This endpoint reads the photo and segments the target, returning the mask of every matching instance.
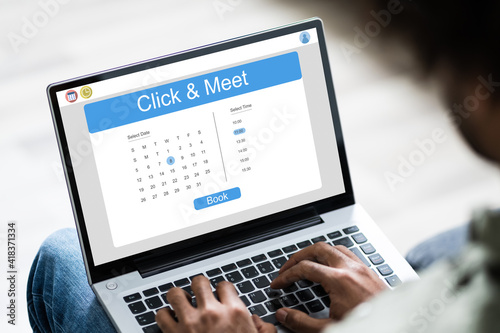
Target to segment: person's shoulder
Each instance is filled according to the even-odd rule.
[[[500,332],[500,321],[497,316],[500,311],[500,289],[497,285],[500,281],[500,223],[500,215],[499,211],[483,210],[475,213],[470,228],[470,241],[460,256],[435,264],[421,275],[421,280],[404,284],[395,290],[385,292],[369,301],[358,306],[343,320],[327,329],[326,333],[339,333],[378,329],[387,332],[405,333],[410,332],[453,332],[457,333],[482,332]]]

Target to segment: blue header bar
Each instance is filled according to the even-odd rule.
[[[84,109],[88,127],[90,134],[182,110],[274,86],[297,80],[302,78],[299,60],[297,51],[226,69],[167,84],[96,102],[85,105]]]

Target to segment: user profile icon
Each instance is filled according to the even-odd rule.
[[[307,44],[310,40],[310,34],[307,32],[302,32],[300,35],[299,40],[300,38],[300,40],[303,44]]]

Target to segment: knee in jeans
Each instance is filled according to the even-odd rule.
[[[79,254],[78,242],[75,229],[68,228],[59,230],[50,235],[42,244],[39,251],[39,255],[46,259],[50,258],[54,259],[62,255],[66,256]]]

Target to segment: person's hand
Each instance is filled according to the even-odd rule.
[[[355,254],[343,246],[332,246],[322,242],[317,243],[294,254],[283,266],[279,271],[279,275],[271,284],[271,288],[282,289],[297,281],[305,279],[321,284],[330,297],[330,319],[315,319],[300,311],[284,308],[277,311],[276,317],[283,325],[296,332],[319,332],[327,325],[335,320],[339,320],[348,312],[361,303],[387,288],[383,281],[370,269],[357,258]]]
[[[192,307],[191,296],[185,291],[179,288],[170,289],[167,294],[167,298],[174,311],[165,308],[158,311],[156,318],[157,324],[164,333],[170,332],[191,333],[201,332],[206,333],[265,333],[276,332],[276,328],[272,324],[264,323],[257,315],[251,316],[243,302],[239,298],[234,286],[230,283],[226,281],[219,283],[216,289],[220,303],[214,296],[208,279],[202,276],[198,276],[193,279],[191,287],[196,297],[197,303],[197,308]],[[177,320],[173,317],[176,316]]]

